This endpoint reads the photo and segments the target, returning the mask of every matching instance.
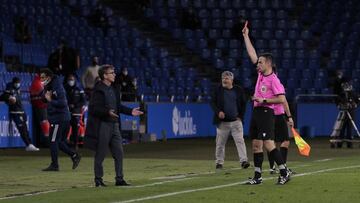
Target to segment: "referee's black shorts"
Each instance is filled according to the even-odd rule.
[[[285,116],[285,114],[280,114],[282,115],[275,115],[275,142],[281,142],[288,141],[289,139],[289,135],[287,122]]]
[[[250,125],[250,135],[251,139],[264,140],[274,140],[275,122],[275,118],[273,109],[266,107],[254,107]]]

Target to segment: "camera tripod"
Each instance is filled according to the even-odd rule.
[[[360,137],[360,133],[348,109],[340,109],[336,120],[334,125],[333,130],[330,136],[330,143],[333,144],[343,142],[343,141],[348,142],[352,142],[352,143],[356,142],[360,142],[360,140],[344,139],[339,139],[340,133],[343,127],[346,117],[350,120],[352,126],[355,130],[357,134],[358,137]]]

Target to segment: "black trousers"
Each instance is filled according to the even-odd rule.
[[[74,151],[67,145],[66,141],[66,137],[69,127],[69,122],[67,121],[62,121],[64,122],[55,123],[51,123],[50,126],[50,132],[49,137],[50,145],[51,159],[51,163],[54,167],[58,167],[59,166],[58,161],[58,153],[59,149],[71,157],[75,156],[75,151]]]
[[[72,132],[70,136],[70,143],[74,144],[75,147],[78,143],[79,139],[78,129],[79,131],[79,124],[81,116],[77,115],[72,115],[71,118],[70,123],[72,131]]]
[[[109,149],[111,153],[114,160],[115,170],[116,176],[115,178],[117,182],[123,180],[123,154],[122,139],[119,127],[119,123],[105,122],[100,122],[99,136],[98,145],[96,150],[94,164],[95,180],[101,180],[104,174],[103,169],[103,162]]]
[[[27,117],[25,113],[19,114],[11,114],[10,112],[10,119],[15,123],[16,127],[18,130],[22,139],[26,145],[27,147],[30,143],[31,145],[31,139],[30,141],[29,133],[26,122],[27,120],[26,116]]]

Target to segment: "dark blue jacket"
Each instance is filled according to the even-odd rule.
[[[46,85],[45,89],[52,92],[52,98],[50,102],[48,102],[48,119],[50,123],[58,123],[66,121],[70,121],[70,114],[68,104],[66,97],[66,93],[61,81],[59,77],[55,75],[52,79],[49,84]]]
[[[95,86],[89,103],[89,107],[88,116],[85,135],[84,146],[92,150],[96,150],[97,148],[98,140],[101,139],[101,134],[100,130],[101,122],[118,122],[121,131],[121,124],[120,119],[114,119],[109,117],[109,110],[113,108],[108,107],[109,101],[109,97],[107,97],[110,88],[102,82],[98,82]],[[114,89],[112,86],[114,94],[115,92],[116,103],[117,109],[114,109],[118,115],[121,113],[128,115],[132,115],[132,109],[125,106],[121,104],[119,92]]]
[[[24,111],[21,100],[21,94],[20,89],[16,89],[13,82],[9,82],[11,83],[7,83],[5,92],[4,93],[4,100],[9,106],[9,112],[24,112]],[[16,102],[14,104],[10,104],[9,101],[9,97],[11,96],[16,98]]]
[[[224,111],[224,89],[221,84],[214,89],[214,93],[211,100],[210,104],[214,112],[213,122],[216,126],[218,124],[223,121],[218,117],[218,115],[220,111]],[[237,117],[241,119],[242,122],[244,122],[244,116],[246,108],[246,103],[247,99],[244,91],[240,86],[234,85],[233,88],[235,91],[237,96],[235,97],[237,98],[236,102],[238,111],[238,115]]]
[[[84,93],[83,89],[76,85],[76,84],[73,86],[72,87],[67,84],[64,85],[64,86],[66,93],[66,95],[70,112],[74,115],[75,114],[81,114],[82,108],[86,103],[85,93]]]

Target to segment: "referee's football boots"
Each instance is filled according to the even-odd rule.
[[[247,185],[257,185],[262,183],[263,181],[262,177],[258,178],[254,178],[256,177],[252,178],[249,178],[248,182],[244,183]]]
[[[283,185],[287,183],[289,180],[290,182],[290,172],[288,171],[286,171],[286,175],[284,176],[280,175],[278,178],[278,180],[277,184],[279,185]]]

